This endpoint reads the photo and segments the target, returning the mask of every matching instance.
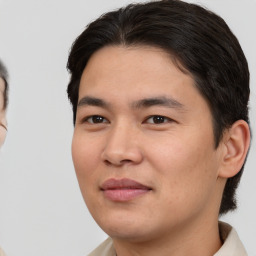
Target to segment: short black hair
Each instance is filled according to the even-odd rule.
[[[217,148],[225,130],[231,127],[234,122],[241,119],[249,123],[248,110],[248,103],[250,91],[249,86],[249,71],[246,58],[237,39],[223,19],[214,13],[198,5],[188,3],[178,0],[162,0],[136,4],[131,4],[126,7],[107,13],[88,25],[73,43],[68,60],[67,67],[71,75],[67,90],[68,95],[73,107],[73,120],[75,124],[80,79],[89,59],[95,52],[104,47],[110,45],[136,46],[141,45],[157,47],[162,49],[169,54],[174,63],[184,72],[190,74],[193,78],[197,89],[208,103],[213,117],[213,129],[215,141],[215,148]],[[240,180],[243,171],[244,165],[238,174],[227,180],[223,195],[219,213],[223,214],[236,208],[236,201],[235,192]]]
[[[3,108],[6,109],[8,102],[8,91],[9,87],[8,82],[8,72],[6,67],[0,59],[0,78],[2,78],[4,82],[5,86],[5,91],[4,89],[3,95],[4,101]]]

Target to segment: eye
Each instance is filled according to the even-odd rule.
[[[108,123],[108,120],[101,116],[97,115],[94,115],[92,116],[87,117],[82,121],[85,122],[92,124]]]
[[[153,115],[155,116],[151,116],[145,120],[146,123],[153,124],[161,124],[166,123],[171,121],[173,120],[164,116],[158,115]]]

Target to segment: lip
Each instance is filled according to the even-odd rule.
[[[152,190],[153,189],[136,181],[129,179],[125,178],[121,179],[116,179],[112,178],[107,180],[100,186],[101,190],[106,198],[112,201],[121,202],[129,201],[134,199],[140,196],[144,195]]]

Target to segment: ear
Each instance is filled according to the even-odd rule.
[[[243,165],[247,155],[249,149],[250,143],[250,129],[248,123],[243,120],[238,120],[233,124],[231,128],[228,129],[224,135],[221,143],[224,150],[222,156],[221,167],[219,170],[219,177],[225,178],[229,178],[235,176],[239,172]]]

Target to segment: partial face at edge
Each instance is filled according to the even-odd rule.
[[[3,79],[1,77],[0,79],[0,147],[1,147],[5,139],[6,135],[6,129],[7,125],[6,116],[6,112],[4,108],[4,99],[5,83]]]
[[[165,234],[192,222],[200,217],[206,219],[218,214],[218,197],[216,192],[219,163],[219,151],[214,149],[214,141],[211,112],[206,102],[195,87],[193,79],[179,70],[171,61],[168,55],[159,49],[150,47],[140,48],[106,47],[93,54],[82,75],[79,92],[79,102],[72,146],[73,161],[82,194],[89,210],[102,229],[112,237],[132,239],[150,239]],[[134,192],[136,186],[130,184],[131,192],[126,179],[138,182],[140,191]]]

